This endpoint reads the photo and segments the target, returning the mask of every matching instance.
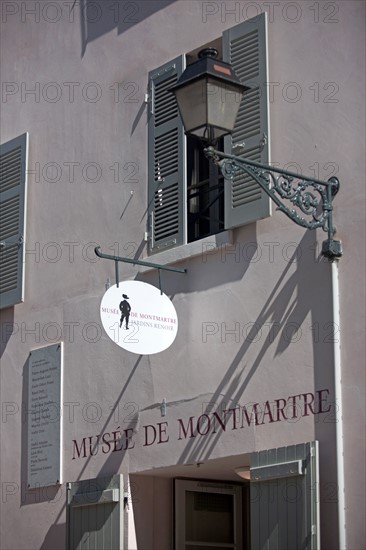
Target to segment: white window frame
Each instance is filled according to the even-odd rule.
[[[202,480],[175,479],[175,550],[185,550],[190,546],[186,546],[187,542],[185,538],[186,517],[185,510],[185,506],[186,492],[190,491],[194,492],[227,494],[232,496],[234,500],[234,544],[219,544],[223,549],[232,550],[242,550],[243,544],[243,522],[242,499],[242,485],[228,482],[217,482]],[[210,546],[216,546],[214,542]],[[205,546],[201,545],[203,550]]]

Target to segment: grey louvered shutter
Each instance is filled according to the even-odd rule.
[[[243,94],[233,134],[225,138],[225,152],[244,157],[250,160],[262,163],[269,164],[269,128],[267,82],[267,39],[266,12],[259,16],[238,25],[228,30],[223,33],[223,59],[231,64],[242,83],[250,87],[249,91]],[[229,229],[240,225],[244,225],[271,215],[271,203],[269,198],[252,178],[244,173],[238,173],[231,182],[226,182],[225,189],[225,228]],[[244,148],[240,146],[244,142]]]
[[[26,133],[0,146],[0,266],[0,308],[8,307],[24,301],[24,250],[25,228],[26,198],[27,154],[28,134]]]
[[[250,492],[251,510],[251,547],[256,550],[320,550],[319,513],[318,441],[257,452],[252,454],[250,470],[251,476]]]
[[[174,94],[168,91],[170,87],[174,85],[184,69],[184,56],[180,56],[149,74],[149,88],[150,104],[148,128],[148,198],[149,234],[149,252],[154,253],[183,243],[185,230],[184,213],[185,179],[185,138],[184,131]]]
[[[67,496],[67,518],[68,550],[123,550],[123,475],[116,475],[111,477],[87,480],[70,483]]]

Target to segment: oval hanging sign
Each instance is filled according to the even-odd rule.
[[[124,349],[133,353],[147,355],[158,353],[164,351],[174,342],[178,328],[178,321],[175,308],[170,299],[157,288],[149,284],[138,281],[125,281],[119,283],[119,287],[113,285],[107,290],[102,299],[100,310],[101,320],[104,328],[109,337],[118,345]]]

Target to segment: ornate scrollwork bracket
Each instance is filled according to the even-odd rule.
[[[339,181],[336,177],[332,177],[328,181],[324,181],[261,164],[248,160],[244,158],[226,154],[216,150],[211,146],[205,149],[205,156],[220,167],[221,172],[225,179],[233,180],[239,172],[243,172],[252,177],[277,206],[277,209],[283,212],[298,225],[308,229],[314,229],[321,228],[328,233],[328,238],[322,243],[322,254],[329,259],[333,260],[342,256],[342,247],[341,242],[333,238],[336,232],[332,217],[333,206],[332,202],[339,189]],[[288,201],[288,207],[284,201]]]

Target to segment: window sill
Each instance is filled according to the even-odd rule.
[[[163,265],[170,265],[195,257],[205,254],[207,256],[213,253],[220,247],[228,245],[232,245],[234,241],[233,236],[233,230],[228,230],[199,240],[173,248],[142,258],[141,259],[145,261]],[[139,273],[150,271],[157,268],[142,266],[139,269]]]

